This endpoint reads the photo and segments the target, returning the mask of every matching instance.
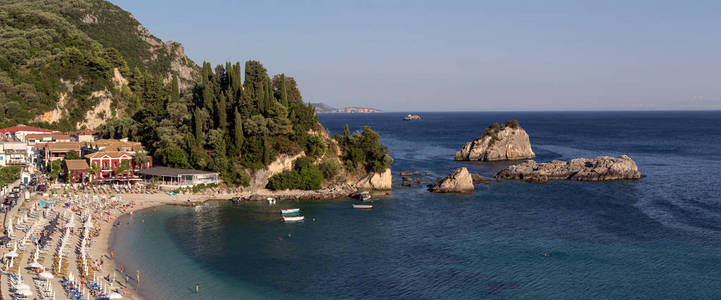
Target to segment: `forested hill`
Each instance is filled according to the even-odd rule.
[[[182,45],[174,42],[165,43],[153,36],[129,13],[106,1],[98,0],[0,0],[0,121],[1,125],[28,123],[65,130],[98,127],[106,118],[126,116],[141,107],[145,93],[158,87],[165,89],[173,81],[181,89],[190,89],[199,77],[199,66],[185,56]]]
[[[228,184],[247,185],[251,178],[268,177],[277,173],[266,168],[279,158],[304,157],[294,168],[278,174],[269,187],[275,189],[297,188],[315,189],[333,182],[349,181],[365,174],[387,170],[391,162],[387,148],[379,144],[380,137],[370,128],[351,134],[348,130],[342,137],[330,138],[320,124],[312,106],[305,104],[293,78],[282,74],[271,76],[259,61],[214,66],[204,62],[201,68],[186,57],[180,44],[172,42],[165,43],[154,37],[127,12],[108,2],[100,0],[51,0],[17,1],[0,0],[0,125],[23,123],[64,130],[86,128],[97,129],[106,138],[127,138],[141,142],[159,163],[167,166],[219,171]]]

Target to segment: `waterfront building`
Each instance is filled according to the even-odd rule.
[[[151,167],[153,168],[144,169],[138,172],[145,180],[154,180],[157,178],[158,182],[165,185],[188,186],[193,186],[199,184],[213,184],[218,183],[219,175],[217,172],[211,172],[199,170],[171,168],[167,167]]]

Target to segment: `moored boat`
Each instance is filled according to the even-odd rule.
[[[302,221],[304,220],[304,216],[300,215],[295,215],[293,216],[282,216],[285,223],[286,222],[295,222]]]
[[[373,205],[369,204],[353,204],[353,208],[356,209],[372,209],[373,207]]]
[[[363,201],[370,201],[371,199],[371,195],[367,192],[362,192],[360,195],[360,199]]]
[[[300,209],[298,208],[293,208],[289,209],[282,209],[281,212],[283,214],[296,214],[300,213]]]

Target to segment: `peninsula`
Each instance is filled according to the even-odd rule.
[[[383,111],[378,109],[373,108],[357,107],[353,107],[335,108],[328,105],[324,103],[310,103],[314,108],[316,113],[324,113],[322,114],[329,113],[383,113]]]

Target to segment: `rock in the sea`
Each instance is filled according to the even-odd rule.
[[[398,173],[402,176],[409,176],[418,175],[421,173],[418,171],[407,171],[403,172]]]
[[[478,174],[471,174],[472,180],[473,180],[473,184],[490,183],[492,180],[489,178],[481,176]]]
[[[573,159],[569,162],[557,160],[546,163],[538,163],[532,160],[526,161],[520,164],[510,166],[498,172],[494,177],[498,180],[510,179],[511,180],[524,180],[529,182],[540,183],[552,180],[600,181],[635,179],[639,179],[641,175],[635,162],[628,155],[622,155],[618,157],[600,156],[594,159],[580,158]]]
[[[466,143],[462,149],[456,153],[454,160],[486,161],[520,160],[534,158],[535,154],[532,150],[529,137],[525,130],[515,120],[511,120],[501,125],[495,123],[488,127],[482,135],[470,142]]]
[[[429,186],[429,191],[436,193],[471,193],[474,191],[474,187],[472,178],[470,174],[466,168],[458,168],[445,178],[440,179],[433,184]]]

